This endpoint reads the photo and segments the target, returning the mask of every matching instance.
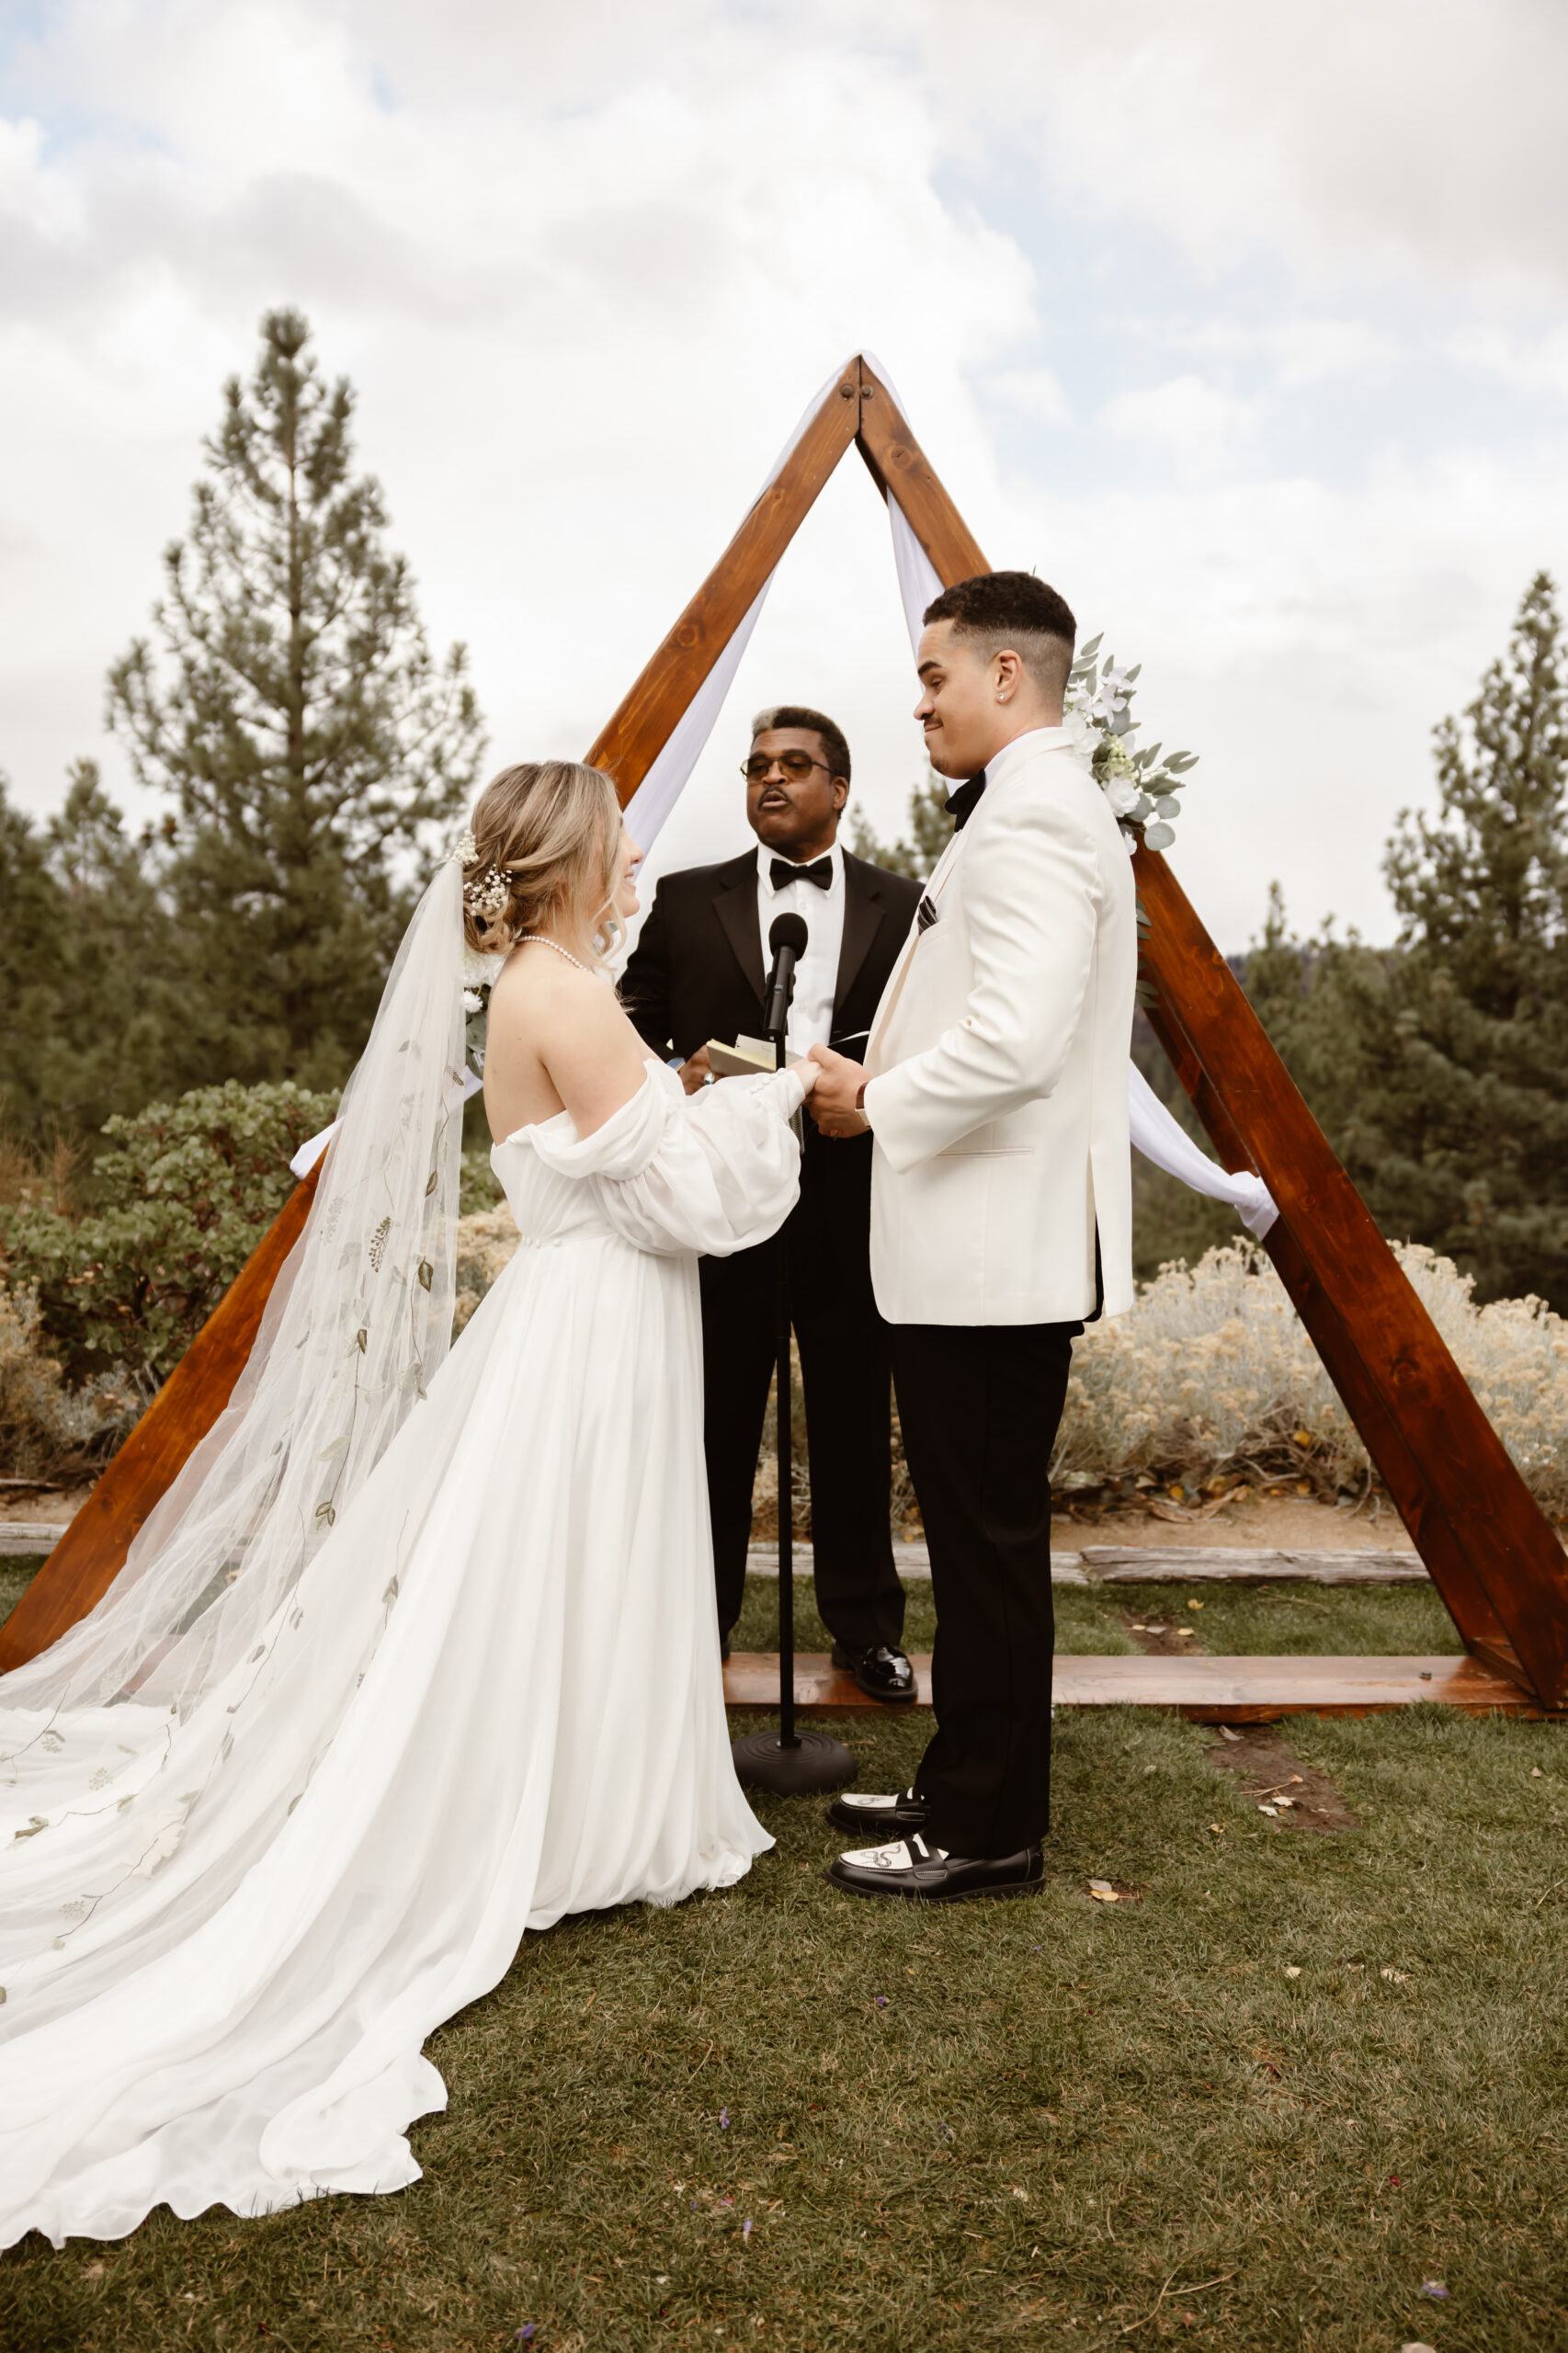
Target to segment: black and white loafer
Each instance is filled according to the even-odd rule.
[[[827,1870],[826,1876],[835,1886],[860,1895],[931,1902],[955,1901],[973,1897],[1009,1897],[1037,1892],[1044,1882],[1042,1848],[1035,1846],[1006,1858],[965,1859],[929,1845],[919,1831],[892,1844],[842,1853]]]
[[[833,1827],[863,1836],[888,1838],[924,1828],[928,1808],[912,1789],[889,1795],[845,1791],[838,1794],[825,1811],[824,1818]]]

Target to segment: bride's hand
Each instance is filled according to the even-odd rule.
[[[816,1063],[807,1060],[794,1065],[795,1075],[800,1079],[803,1091],[803,1098],[811,1097],[821,1074],[821,1067]]]
[[[810,1048],[811,1061],[818,1065],[820,1081],[810,1116],[823,1135],[838,1138],[855,1136],[866,1131],[869,1122],[858,1106],[859,1096],[867,1083],[867,1073],[860,1064],[818,1043]]]

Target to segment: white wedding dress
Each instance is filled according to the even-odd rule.
[[[446,2100],[424,2039],[505,1975],[523,1934],[574,1912],[732,1885],[769,1844],[735,1781],[724,1721],[703,1465],[698,1254],[735,1251],[777,1230],[798,1193],[795,1076],[731,1081],[687,1100],[672,1073],[650,1062],[639,1092],[597,1133],[579,1140],[567,1115],[519,1131],[493,1152],[522,1244],[422,1398],[377,1424],[379,1450],[347,1502],[311,1505],[271,1472],[214,1581],[209,1557],[196,1601],[151,1644],[147,1619],[93,1685],[92,1629],[115,1595],[57,1648],[78,1658],[71,1680],[40,1685],[53,1653],[0,1684],[0,2245],[28,2231],[119,2237],[162,2200],[187,2217],[218,2200],[248,2216],[330,2191],[391,2191],[418,2177],[406,2128]],[[281,1413],[267,1384],[287,1382],[291,1437],[271,1448],[319,1482],[342,1469],[343,1449],[309,1421],[331,1373],[301,1377],[305,1341],[285,1363],[302,1275],[262,1351],[262,1370],[152,1546],[162,1573],[250,1428],[249,1465]],[[363,1211],[378,1283],[403,1223],[423,1250],[415,1209],[442,1188],[419,1160],[390,1235]],[[353,1316],[331,1342],[362,1384],[372,1343]],[[277,1554],[267,1614],[246,1620],[238,1597]],[[441,1269],[411,1256],[413,1309],[441,1290]],[[348,1264],[330,1210],[312,1228]],[[352,1170],[356,1129],[347,1121],[337,1151]]]

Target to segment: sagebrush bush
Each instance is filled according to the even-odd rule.
[[[31,1293],[43,1344],[74,1388],[110,1370],[143,1374],[161,1382],[221,1299],[295,1186],[288,1161],[301,1143],[331,1120],[338,1098],[285,1083],[247,1086],[230,1081],[106,1123],[112,1148],[94,1160],[93,1210],[78,1218],[54,1200],[32,1199],[0,1211],[0,1252],[6,1279],[14,1294]]]
[[[1053,1483],[1071,1489],[1108,1486],[1150,1472],[1194,1485],[1236,1472],[1264,1481],[1294,1474],[1326,1497],[1365,1477],[1370,1465],[1364,1447],[1266,1253],[1240,1242],[1209,1250],[1193,1268],[1178,1262],[1142,1287],[1130,1313],[1089,1326],[1075,1346],[1067,1401],[1050,1471]],[[1553,1515],[1568,1515],[1568,1322],[1534,1299],[1474,1305],[1472,1279],[1422,1245],[1394,1245],[1401,1265],[1537,1499]],[[462,1219],[459,1228],[459,1321],[464,1323],[516,1248],[516,1229],[504,1201],[498,1209]],[[893,1413],[893,1531],[901,1537],[916,1533],[917,1513]],[[777,1486],[769,1414],[754,1497],[757,1536],[776,1527]],[[804,1424],[797,1367],[794,1424],[795,1530],[811,1533]]]
[[[0,1283],[0,1476],[50,1482],[89,1478],[108,1459],[147,1404],[151,1386],[124,1372],[100,1374],[75,1391],[65,1386],[61,1361],[50,1355],[40,1333],[36,1302],[28,1294],[17,1299]]]
[[[1071,1485],[1105,1483],[1142,1472],[1176,1472],[1195,1482],[1236,1470],[1272,1476],[1297,1467],[1322,1491],[1351,1484],[1369,1469],[1367,1452],[1267,1256],[1255,1245],[1239,1244],[1209,1250],[1195,1267],[1175,1264],[1142,1288],[1130,1313],[1088,1327],[1078,1344],[1051,1475]],[[1547,1510],[1568,1511],[1568,1323],[1533,1298],[1474,1306],[1472,1279],[1423,1245],[1394,1245],[1400,1263],[1525,1479]]]
[[[464,1327],[479,1303],[515,1253],[519,1236],[509,1205],[502,1198],[494,1207],[478,1210],[459,1219],[456,1235],[456,1290],[454,1334]],[[465,1155],[465,1192],[468,1173]]]

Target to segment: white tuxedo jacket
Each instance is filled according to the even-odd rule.
[[[874,1134],[870,1261],[877,1304],[889,1322],[979,1325],[1073,1321],[1094,1312],[1097,1229],[1106,1313],[1132,1305],[1128,1066],[1137,960],[1134,890],[1126,844],[1104,797],[1062,729],[1040,729],[1015,740],[988,766],[986,789],[926,885],[937,920],[912,932],[881,1000],[869,1039],[864,1107]]]

